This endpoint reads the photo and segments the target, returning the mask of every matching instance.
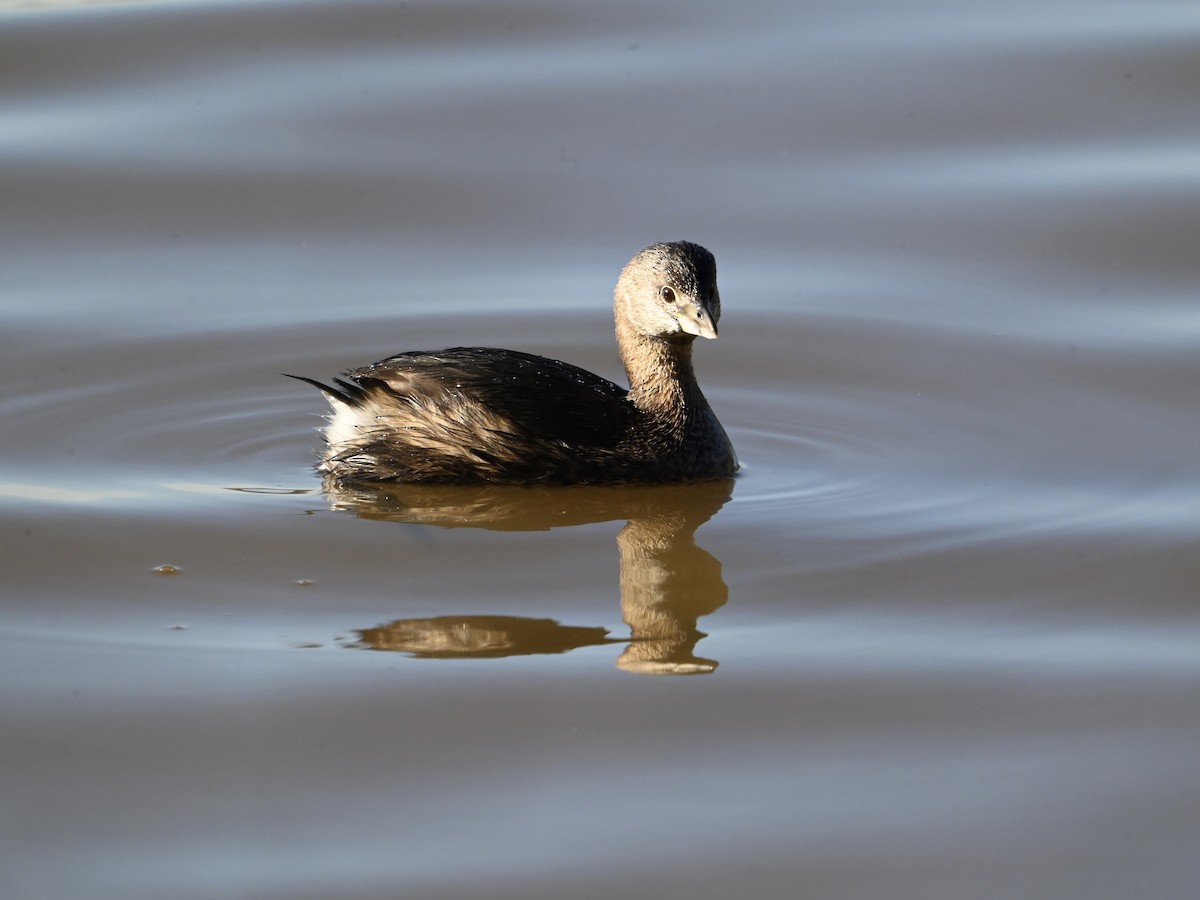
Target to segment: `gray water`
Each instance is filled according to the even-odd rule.
[[[0,8],[0,760],[0,895],[6,898],[603,897],[1192,898],[1200,881],[1200,461],[1200,116],[1200,7],[1193,3],[629,3],[149,2],[5,3]],[[324,402],[281,371],[321,378],[405,349],[484,343],[551,355],[619,378],[608,304],[619,268],[642,245],[675,238],[699,241],[717,254],[724,310],[721,338],[696,349],[699,376],[745,467],[733,484],[644,489],[452,490],[328,496],[313,472]]]

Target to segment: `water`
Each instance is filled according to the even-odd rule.
[[[6,897],[599,897],[1189,897],[1200,879],[1200,708],[1198,355],[1200,10],[1188,3],[910,4],[402,4],[354,2],[6,3],[0,11],[0,309],[3,737],[0,891]],[[699,377],[746,465],[735,484],[657,489],[467,490],[327,497],[313,473],[323,401],[279,372],[324,377],[399,350],[480,342],[553,355],[617,378],[607,299],[621,265],[643,244],[685,237],[717,253],[724,306],[721,340],[697,348]]]

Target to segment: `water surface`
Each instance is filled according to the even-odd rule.
[[[151,2],[8,4],[0,10],[0,306],[3,737],[0,891],[6,897],[601,897],[1187,897],[1200,879],[1200,727],[1200,480],[1197,91],[1200,12],[1190,4],[783,4]],[[553,355],[618,379],[608,302],[619,267],[643,244],[685,237],[717,253],[724,306],[721,339],[697,348],[698,373],[745,466],[733,484],[647,489],[389,491],[329,496],[312,471],[324,402],[282,371],[322,378],[400,350],[482,343]]]

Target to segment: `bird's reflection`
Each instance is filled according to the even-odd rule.
[[[325,488],[332,506],[365,518],[409,523],[522,531],[617,520],[627,521],[617,536],[620,559],[621,616],[630,629],[629,638],[611,638],[603,628],[566,626],[552,620],[496,615],[468,615],[399,620],[357,632],[361,648],[405,652],[425,658],[478,658],[565,652],[573,648],[608,643],[626,643],[616,665],[623,670],[643,674],[700,674],[715,671],[718,662],[696,656],[693,649],[704,634],[697,629],[697,618],[712,613],[726,602],[728,593],[718,560],[695,544],[695,530],[720,509],[732,494],[733,479],[686,485],[538,487],[380,485]]]
[[[565,626],[551,619],[490,615],[465,615],[404,619],[357,632],[363,646],[374,650],[403,651],[420,658],[495,658],[518,655],[562,653],[575,648],[616,642],[604,628]]]

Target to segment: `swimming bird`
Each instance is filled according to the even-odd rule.
[[[739,467],[730,441],[699,387],[693,370],[692,347],[695,338],[715,339],[721,310],[714,255],[697,244],[684,241],[654,244],[638,252],[619,275],[614,294],[616,338],[629,383],[628,390],[575,365],[514,350],[478,347],[405,352],[345,373],[331,384],[293,375],[323,391],[334,410],[324,431],[327,447],[318,468],[333,485],[360,482],[545,484],[668,483],[730,477]]]

